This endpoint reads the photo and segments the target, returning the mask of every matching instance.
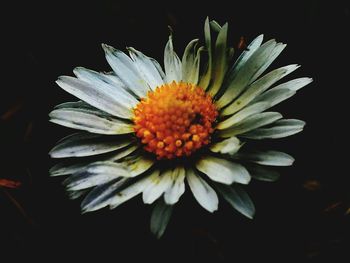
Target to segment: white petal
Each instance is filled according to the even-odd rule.
[[[91,163],[89,162],[83,162],[71,164],[73,163],[69,162],[66,161],[66,162],[59,163],[52,167],[49,172],[50,174],[50,176],[59,176],[71,174],[75,173],[83,169],[89,165]]]
[[[136,95],[140,98],[145,97],[150,88],[146,82],[141,76],[135,66],[132,60],[126,54],[119,50],[117,50],[110,46],[103,44],[102,45],[105,52],[106,58],[111,67],[115,73],[130,90]]]
[[[244,184],[248,184],[251,178],[248,172],[242,165],[223,159],[211,156],[203,156],[196,164],[196,168],[200,171],[207,175],[212,180],[217,182],[230,185],[234,182]]]
[[[258,152],[246,153],[238,153],[238,158],[263,165],[272,166],[289,166],[293,164],[294,160],[294,158],[288,154],[282,152],[276,151],[267,151],[263,152],[263,151],[260,152],[256,151]]]
[[[220,192],[226,201],[234,208],[239,212],[249,218],[252,219],[255,213],[255,207],[252,201],[249,196],[244,189],[239,186],[235,184],[231,186],[221,185],[217,184],[217,187]]]
[[[172,206],[168,205],[167,205],[161,200],[158,201],[152,212],[150,224],[150,228],[152,233],[159,239],[163,234],[169,222],[172,212]]]
[[[171,173],[172,175],[172,170],[167,170],[159,175],[159,171],[155,170],[157,171],[153,172],[157,174],[156,175],[150,184],[143,192],[143,202],[146,204],[150,204],[154,202],[157,199],[169,188],[172,182]]]
[[[186,46],[182,59],[182,80],[189,83],[193,83],[191,81],[192,70],[193,72],[195,65],[196,52],[197,48],[196,49],[199,40],[197,39],[193,39],[195,40],[190,41],[188,45]]]
[[[64,183],[69,190],[72,191],[80,190],[92,187],[92,186],[101,185],[119,177],[132,177],[127,167],[121,164],[110,162],[96,162],[87,166],[87,168],[74,174],[66,179]]]
[[[52,158],[78,157],[96,155],[113,151],[124,147],[128,145],[132,142],[131,139],[126,138],[122,139],[110,136],[100,136],[95,134],[83,133],[78,133],[71,136],[67,137],[54,147],[49,153]]]
[[[155,161],[145,156],[135,154],[127,157],[123,159],[122,163],[128,167],[132,176],[133,177],[137,176],[145,172],[149,169],[151,168]]]
[[[112,135],[115,134],[125,134],[134,132],[132,125],[126,122],[109,115],[97,110],[92,110],[81,108],[61,108],[53,110],[49,115],[51,122],[67,127],[75,129],[84,130],[92,133]]]
[[[50,176],[58,176],[72,174],[85,169],[87,166],[91,164],[91,159],[90,161],[78,162],[74,161],[73,163],[70,159],[70,161],[65,161],[57,164],[50,169]],[[129,145],[128,147],[119,150],[110,154],[107,154],[107,156],[100,158],[100,161],[117,161],[129,155],[135,151],[139,147],[136,145]]]
[[[227,74],[228,81],[229,83],[234,79],[241,68],[242,67],[244,66],[247,61],[261,45],[263,40],[263,35],[261,34],[253,40],[241,54],[235,62],[230,70]]]
[[[261,127],[272,123],[282,118],[282,114],[275,112],[264,112],[249,117],[227,129],[221,131],[218,135],[219,136],[225,138],[231,137],[237,135],[242,134],[247,132]]]
[[[119,180],[117,179],[102,185],[95,187],[84,199],[81,205],[81,208],[83,213],[88,212],[95,211],[104,207],[108,205],[110,201],[130,179],[128,178],[124,178]]]
[[[247,107],[221,122],[217,125],[217,129],[221,130],[229,128],[234,125],[240,122],[253,115],[260,113],[268,108],[270,104],[267,102],[258,102]]]
[[[175,52],[173,48],[172,36],[170,35],[164,51],[164,64],[167,82],[170,83],[174,81],[178,82],[182,80],[182,68],[181,61]]]
[[[224,107],[237,97],[243,91],[244,91],[251,82],[251,80],[253,77],[265,64],[276,45],[276,43],[274,40],[270,40],[257,49],[254,53],[243,66],[239,70],[236,75],[228,85],[227,89],[216,103],[216,105],[220,108]]]
[[[126,91],[126,87],[122,82],[113,80],[105,75],[106,74],[96,72],[92,70],[86,69],[82,67],[76,67],[73,72],[76,76],[83,81],[87,82],[101,89],[105,89],[110,92],[112,96],[116,97],[120,100],[122,100],[132,107],[136,106],[138,101],[133,95]]]
[[[296,94],[296,92],[292,90],[286,88],[282,88],[276,89],[274,88],[270,90],[261,95],[257,98],[257,102],[258,101],[268,102],[270,105],[270,107],[272,107],[285,100],[291,97]]]
[[[185,169],[182,167],[176,167],[173,171],[171,176],[172,178],[172,182],[169,188],[165,191],[164,196],[165,203],[171,205],[176,203],[184,192],[185,190],[184,177],[185,179]]]
[[[274,123],[272,127],[266,128],[260,128],[242,135],[241,136],[245,138],[254,139],[274,139],[281,138],[293,135],[302,131],[305,125],[305,122],[300,120],[290,119],[283,119]]]
[[[212,144],[209,149],[213,152],[217,153],[233,155],[238,152],[238,151],[241,147],[243,145],[239,140],[237,137],[231,137],[220,142]]]
[[[279,80],[299,68],[299,65],[290,65],[276,69],[270,72],[261,78],[250,85],[245,92],[233,102],[223,110],[222,115],[224,116],[232,114],[239,111],[247,105],[252,101],[258,96],[270,87]]]
[[[295,79],[281,84],[269,90],[257,97],[254,101],[254,102],[261,101],[269,101],[271,104],[273,106],[290,97],[294,95],[296,91],[309,84],[312,82],[312,78],[298,78],[300,79]]]
[[[286,44],[281,43],[277,43],[275,47],[271,53],[269,57],[265,62],[264,64],[256,73],[252,78],[250,81],[251,82],[255,81],[272,63],[275,59],[279,56],[286,46]]]
[[[118,100],[118,96],[114,96],[116,95],[108,89],[92,85],[91,84],[75,78],[67,76],[61,76],[56,82],[62,89],[84,101],[93,106],[101,110],[118,117],[128,119],[132,118],[132,106],[126,102],[121,100]]]
[[[138,70],[143,78],[148,84],[151,89],[154,90],[155,88],[164,84],[164,82],[160,74],[158,69],[155,65],[151,58],[150,58],[146,56],[141,52],[133,48],[128,48],[129,54],[133,61],[135,66]]]
[[[162,80],[164,81],[165,77],[165,74],[161,66],[158,61],[152,58],[149,58],[156,68]]]
[[[279,88],[287,88],[294,91],[297,91],[307,85],[311,83],[313,80],[312,78],[304,77],[302,78],[300,78],[292,80],[275,87],[276,89]]]
[[[226,23],[221,29],[218,35],[215,46],[215,51],[213,61],[212,83],[208,92],[213,96],[215,96],[220,89],[226,73],[228,65],[227,48],[227,38],[228,24]]]
[[[139,194],[147,187],[148,187],[152,179],[152,176],[148,176],[136,182],[125,188],[121,191],[117,193],[114,197],[110,199],[109,205],[111,209],[113,209],[125,202],[129,200]]]
[[[110,157],[107,157],[107,160],[113,161],[117,161],[125,157],[130,155],[132,153],[136,151],[140,147],[137,145],[131,145],[127,147],[126,148],[119,151],[115,153],[112,153]]]
[[[218,209],[218,199],[217,195],[211,186],[210,186],[206,183],[204,179],[197,175],[195,173],[192,169],[190,169],[186,171],[186,178],[192,192],[194,196],[198,202],[203,208],[212,213]]]

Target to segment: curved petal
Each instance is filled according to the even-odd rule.
[[[224,116],[236,113],[237,112],[242,109],[252,101],[258,96],[265,91],[275,83],[281,79],[294,71],[301,66],[294,64],[290,65],[276,69],[270,72],[250,85],[242,95],[240,96],[222,111],[222,115]]]
[[[73,71],[77,78],[92,84],[93,85],[98,87],[101,89],[105,89],[110,91],[111,95],[115,96],[120,100],[127,102],[131,107],[137,106],[138,100],[132,94],[128,92],[124,84],[120,81],[113,79],[102,73],[98,73],[98,72],[81,67],[76,67]]]
[[[128,88],[136,95],[140,98],[145,97],[147,93],[150,89],[148,85],[144,79],[143,79],[139,73],[130,57],[128,57],[125,53],[110,46],[102,44],[103,50],[104,48],[106,58],[111,67],[115,73]]]
[[[76,173],[66,179],[64,183],[69,190],[72,191],[80,190],[92,187],[97,185],[101,185],[106,183],[114,179],[121,177],[131,177],[130,171],[129,171],[128,167],[124,165],[119,163],[109,162],[96,162],[89,165],[83,170]]]
[[[203,156],[196,164],[197,169],[205,174],[211,179],[216,182],[217,182],[229,185],[235,182],[243,184],[248,184],[251,178],[247,170],[241,165],[228,160],[215,157],[211,156]]]
[[[235,209],[242,214],[251,219],[252,219],[255,213],[255,207],[252,201],[249,196],[243,188],[235,184],[231,186],[221,185],[217,184],[217,187],[220,192],[226,201]]]
[[[100,86],[96,86],[89,83],[72,77],[66,76],[61,76],[56,82],[62,89],[91,105],[97,108],[110,114],[121,118],[128,119],[132,118],[132,105],[124,101],[118,99],[118,92],[113,92],[109,89]]]
[[[172,206],[165,204],[163,200],[160,199],[155,206],[152,212],[150,224],[150,228],[152,233],[155,234],[158,239],[162,236],[169,222],[172,212]]]
[[[216,103],[219,108],[221,108],[227,105],[242,93],[252,81],[253,76],[267,63],[269,57],[273,51],[276,46],[276,40],[270,40],[258,48],[244,64],[240,69],[232,80],[232,82],[228,84],[228,86],[226,90]]]
[[[110,136],[102,136],[94,134],[86,133],[77,133],[67,137],[60,141],[49,153],[52,158],[80,157],[96,155],[113,151],[124,147],[132,143],[132,140],[129,138],[118,138]]]
[[[300,120],[292,119],[281,119],[283,120],[276,121],[272,127],[266,128],[260,128],[247,133],[241,135],[241,137],[258,140],[265,139],[277,139],[287,137],[293,135],[302,131],[305,125],[305,122]]]
[[[95,187],[84,199],[81,204],[81,208],[83,213],[94,211],[98,210],[105,207],[109,205],[110,199],[114,197],[125,185],[130,179],[128,178],[124,178],[120,179],[118,178],[102,185]]]
[[[111,209],[113,209],[125,202],[129,200],[139,194],[146,188],[148,187],[152,179],[152,176],[148,176],[128,186],[119,192],[112,198],[110,200],[109,205]]]
[[[170,83],[174,81],[178,82],[182,80],[182,66],[181,61],[175,52],[173,48],[172,36],[170,35],[164,51],[164,63],[166,78],[166,82]]]
[[[186,171],[186,178],[192,192],[195,198],[202,207],[208,211],[212,213],[218,209],[218,198],[216,193],[211,186],[210,186],[206,183],[204,179],[197,175],[195,173],[192,169],[190,169]]]
[[[239,152],[237,158],[242,159],[259,164],[263,165],[272,166],[289,166],[293,164],[294,162],[294,158],[288,154],[283,152],[275,151],[269,150],[271,151],[260,151],[243,153]]]
[[[258,102],[247,107],[221,122],[217,125],[217,129],[221,130],[229,128],[234,125],[253,115],[260,113],[269,108],[270,104],[267,102]]]
[[[49,115],[51,122],[67,127],[75,129],[84,130],[92,133],[109,135],[126,134],[134,132],[132,125],[126,122],[109,115],[97,110],[80,108],[60,108],[52,111]]]
[[[210,146],[210,150],[215,153],[217,153],[233,155],[239,151],[239,150],[242,146],[243,145],[238,138],[233,136],[234,137],[229,138],[219,142],[215,143]]]
[[[190,41],[186,47],[182,58],[182,80],[189,83],[193,83],[191,81],[192,77],[191,76],[194,69],[195,65],[196,52],[199,39],[195,39],[191,41]]]
[[[151,58],[150,58],[146,56],[141,52],[131,47],[128,49],[130,56],[132,59],[136,68],[137,68],[139,72],[143,78],[148,84],[151,89],[154,90],[155,88],[164,84],[164,82],[160,74],[159,75],[159,70],[155,65]]]
[[[223,130],[219,132],[218,136],[225,138],[231,137],[234,136],[245,133],[250,131],[261,127],[272,123],[282,118],[282,114],[275,112],[264,112],[262,113],[256,114],[247,118],[240,122],[234,125],[227,129]]]

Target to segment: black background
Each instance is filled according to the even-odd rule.
[[[345,1],[260,1],[256,3],[245,1],[199,3],[168,1],[158,4],[102,0],[90,3],[86,1],[56,1],[41,3],[32,2],[28,3],[15,2],[2,8],[4,13],[1,28],[1,80],[0,114],[17,104],[22,106],[11,119],[1,121],[1,161],[0,178],[20,180],[23,185],[18,189],[0,189],[0,262],[11,262],[20,258],[53,260],[96,259],[99,263],[108,258],[113,262],[124,260],[180,260],[224,262],[249,262],[254,259],[284,262],[318,262],[322,260],[329,262],[350,262],[350,217],[344,214],[350,205],[347,160],[348,111],[349,67],[349,4]],[[222,201],[219,211],[211,215],[198,206],[188,191],[182,199],[174,213],[164,237],[159,242],[149,232],[150,207],[143,205],[139,197],[112,211],[105,210],[81,216],[78,201],[67,200],[60,178],[49,178],[47,170],[55,163],[46,154],[57,140],[70,132],[68,129],[49,124],[47,115],[54,105],[73,99],[53,82],[61,75],[72,75],[73,67],[82,66],[102,71],[109,70],[100,44],[105,43],[121,49],[130,45],[162,62],[163,49],[168,37],[168,24],[173,27],[175,48],[181,55],[186,44],[193,38],[203,37],[203,25],[206,15],[222,23],[229,22],[229,39],[233,46],[237,46],[241,35],[250,41],[260,33],[265,33],[265,39],[275,38],[289,45],[272,67],[296,63],[303,66],[289,77],[313,76],[314,82],[277,108],[288,118],[299,118],[308,122],[304,132],[293,137],[267,143],[271,148],[286,151],[296,158],[295,166],[281,170],[283,175],[277,184],[254,182],[247,188],[258,210],[254,221],[244,218]],[[309,189],[310,181],[318,183],[317,189]],[[22,211],[8,197],[15,198]]]

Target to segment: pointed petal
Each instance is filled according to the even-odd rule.
[[[51,168],[49,172],[50,174],[50,176],[59,176],[72,174],[77,172],[78,171],[83,169],[91,163],[87,161],[88,162],[75,163],[73,164],[70,162],[65,161],[67,162],[62,162],[57,164]]]
[[[88,212],[95,211],[109,205],[110,199],[114,197],[123,187],[127,182],[130,178],[123,178],[121,179],[116,179],[112,181],[102,185],[95,187],[84,199],[81,205],[81,208],[83,213]]]
[[[144,80],[147,82],[149,87],[153,90],[157,87],[162,85],[165,83],[164,82],[160,74],[158,69],[155,65],[151,58],[150,58],[146,56],[141,52],[131,47],[128,49],[130,56],[131,57],[133,61],[135,66]]]
[[[233,182],[237,182],[243,184],[248,184],[251,178],[248,172],[242,165],[223,159],[215,157],[209,156],[205,156],[198,161],[197,160],[196,167],[197,169],[208,176],[212,180],[217,182],[229,185],[233,183]]]
[[[232,114],[237,112],[246,106],[258,96],[265,91],[275,83],[281,79],[294,71],[300,67],[297,65],[287,65],[289,66],[282,67],[274,70],[270,72],[258,80],[251,84],[243,94],[223,110],[222,115],[224,116]]]
[[[249,196],[243,188],[235,184],[231,186],[221,185],[217,184],[217,188],[227,202],[235,209],[242,214],[251,219],[252,219],[255,213],[255,207],[252,201]]]
[[[207,182],[199,176],[195,174],[195,172],[191,169],[190,169],[186,171],[186,178],[192,192],[195,198],[202,207],[208,211],[212,213],[218,209],[218,199],[217,195],[211,186],[209,186]]]
[[[73,191],[80,190],[88,188],[95,186],[104,184],[114,179],[121,177],[131,177],[130,172],[127,167],[121,164],[112,162],[96,162],[87,166],[85,170],[79,171],[66,179],[64,183],[69,191]]]
[[[110,209],[113,209],[125,202],[129,200],[139,194],[147,187],[148,187],[151,181],[151,176],[148,176],[128,186],[119,192],[112,198],[111,198],[109,203]]]
[[[249,172],[254,179],[266,182],[274,182],[278,180],[280,176],[280,174],[276,171],[272,169],[267,168],[263,166],[250,164],[247,168]]]
[[[256,114],[247,118],[240,122],[236,124],[235,124],[228,129],[222,130],[218,135],[221,137],[226,138],[234,136],[248,132],[261,127],[272,123],[282,118],[282,114],[275,112],[265,112],[257,114]]]
[[[89,83],[100,88],[101,89],[105,89],[110,91],[112,96],[116,96],[120,100],[127,102],[131,107],[137,106],[138,100],[132,94],[128,92],[126,87],[122,82],[113,80],[109,77],[102,73],[100,73],[81,67],[77,67],[73,71],[77,78],[81,80]]]
[[[244,65],[240,69],[232,80],[232,82],[228,84],[228,86],[226,90],[217,102],[217,107],[221,108],[227,105],[237,97],[244,91],[251,82],[253,77],[259,70],[259,69],[263,67],[271,54],[277,43],[273,40],[270,40],[257,49]]]
[[[251,116],[255,115],[262,112],[268,108],[269,108],[270,104],[267,102],[259,102],[248,106],[230,117],[221,122],[217,125],[217,129],[221,130],[229,128]]]
[[[255,52],[261,45],[263,40],[263,35],[261,34],[253,40],[241,54],[235,62],[228,73],[227,74],[227,82],[230,83],[236,76],[240,69],[244,66],[247,61]]]
[[[193,83],[189,80],[191,80],[192,71],[193,71],[195,62],[197,46],[199,40],[197,39],[193,39],[195,40],[190,41],[188,45],[186,46],[182,59],[182,80],[189,83]]]
[[[163,200],[161,199],[160,199],[155,206],[152,212],[150,224],[150,228],[152,233],[159,239],[163,234],[169,222],[172,212],[172,206],[165,204]]]
[[[242,159],[259,164],[263,165],[272,166],[289,166],[293,164],[294,160],[294,158],[288,154],[282,152],[276,151],[271,151],[273,150],[269,151],[259,151],[248,153],[238,153],[238,159]]]
[[[215,50],[213,62],[212,83],[210,86],[209,93],[210,95],[215,96],[220,89],[222,85],[227,69],[228,65],[227,48],[227,38],[228,24],[226,23],[221,29],[218,35],[215,46]]]
[[[68,136],[55,146],[49,153],[52,158],[80,157],[96,155],[113,151],[124,147],[128,145],[132,142],[130,138],[125,138],[123,139],[112,136],[102,136],[94,134],[86,133],[77,133],[72,136]]]
[[[81,80],[72,77],[66,76],[61,76],[56,82],[60,87],[69,93],[75,96],[89,104],[97,108],[110,114],[121,118],[128,119],[132,118],[132,105],[124,101],[118,99],[118,94],[116,97],[117,92],[113,92],[109,89],[98,86],[91,85],[91,84]]]
[[[172,36],[170,35],[164,51],[164,64],[166,76],[167,83],[170,83],[174,81],[178,82],[182,80],[182,68],[181,61],[175,52],[173,48]]]
[[[211,36],[209,19],[208,16],[205,21],[204,29],[205,43],[206,50],[208,53],[208,62],[207,67],[204,73],[201,77],[199,81],[199,86],[205,90],[207,89],[209,85],[211,80],[212,66],[212,55],[211,40]]]
[[[98,110],[79,108],[60,108],[52,111],[49,115],[51,122],[67,127],[87,131],[93,133],[110,135],[117,134],[125,134],[134,132],[132,125],[126,122],[104,113]]]
[[[266,128],[260,128],[242,135],[241,136],[245,138],[252,139],[260,140],[263,139],[276,139],[286,137],[293,135],[302,131],[305,125],[305,122],[300,120],[292,119],[281,119],[283,120],[276,121],[272,127]]]
[[[103,50],[104,48],[106,58],[111,67],[115,73],[128,88],[136,95],[140,98],[145,97],[147,93],[150,89],[146,82],[141,76],[135,66],[132,60],[126,54],[119,50],[113,48],[113,47],[103,44],[102,43]]]

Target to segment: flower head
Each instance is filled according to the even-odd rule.
[[[151,219],[151,229],[159,238],[163,233],[170,218],[173,206],[185,191],[185,180],[200,205],[211,213],[218,209],[218,192],[238,211],[251,219],[255,212],[254,204],[241,186],[248,184],[252,177],[259,180],[274,181],[279,175],[268,166],[289,166],[295,161],[290,155],[277,151],[254,151],[254,140],[275,139],[289,136],[302,131],[305,122],[294,119],[283,119],[280,113],[266,110],[294,95],[298,90],[311,82],[311,78],[299,78],[277,85],[275,83],[298,68],[298,65],[290,65],[275,69],[264,75],[265,71],[287,45],[271,40],[263,43],[263,35],[259,36],[243,51],[235,62],[231,63],[234,50],[227,45],[228,24],[221,26],[214,21],[207,19],[204,27],[205,45],[200,47],[196,38],[187,45],[181,60],[174,51],[171,35],[165,47],[164,56],[164,71],[158,62],[133,48],[128,48],[129,56],[123,52],[102,44],[108,62],[113,70],[109,73],[101,73],[79,67],[74,70],[75,77],[61,76],[56,83],[66,91],[77,97],[80,101],[60,104],[50,113],[51,121],[64,126],[83,131],[64,138],[51,150],[50,155],[55,158],[80,157],[56,165],[50,170],[51,176],[70,175],[64,182],[72,198],[83,196],[82,212],[90,212],[106,207],[114,208],[142,192],[143,203],[150,204],[157,200]]]

